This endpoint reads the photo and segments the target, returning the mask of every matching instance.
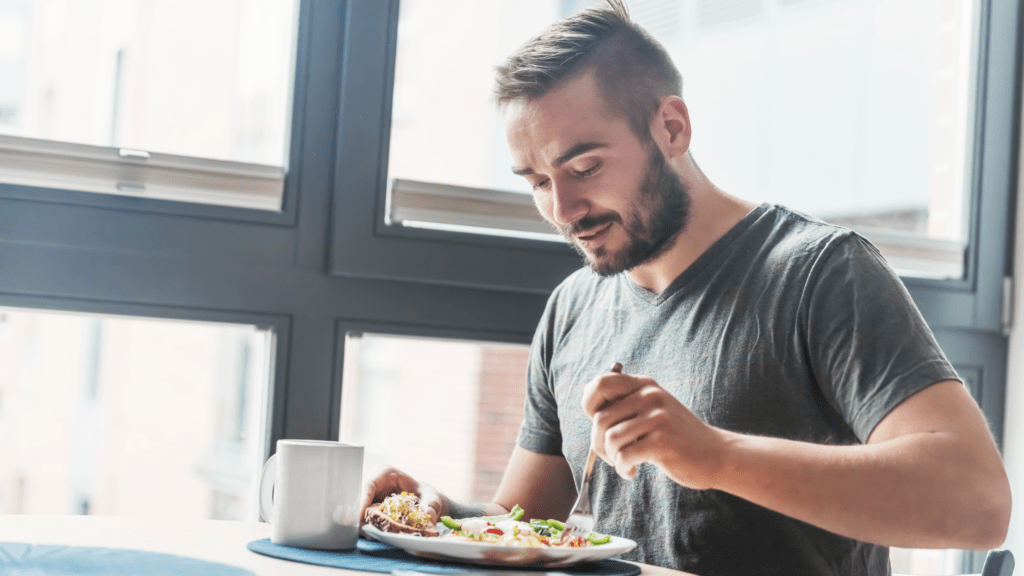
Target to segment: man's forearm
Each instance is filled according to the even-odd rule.
[[[493,503],[479,503],[467,504],[459,503],[445,497],[448,515],[454,518],[466,518],[507,514],[510,511],[497,504]]]
[[[855,446],[828,446],[771,438],[729,434],[730,449],[714,487],[830,531],[864,541],[897,547],[986,548],[997,547],[1005,536],[1005,524],[1009,514],[1009,492],[1001,464],[992,462],[982,450],[974,450],[946,432],[921,432],[874,444]]]

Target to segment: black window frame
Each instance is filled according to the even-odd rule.
[[[345,57],[336,166],[329,272],[334,275],[396,280],[413,283],[479,287],[505,292],[548,294],[559,281],[581,265],[579,258],[566,247],[556,247],[547,242],[385,225],[388,153],[398,22],[399,0],[374,1],[352,0],[347,3],[348,23],[343,46]],[[975,365],[979,356],[986,358],[985,378],[978,385],[978,398],[985,398],[984,408],[998,438],[1001,430],[1005,377],[1006,279],[1011,276],[1012,239],[1016,198],[1021,62],[1020,46],[1021,0],[979,0],[973,127],[970,159],[969,214],[964,277],[947,280],[903,275],[902,280],[937,337],[950,342],[947,353],[955,364]],[[961,343],[965,335],[973,335],[977,345],[996,348],[979,355]]]
[[[547,293],[569,272],[580,266],[580,260],[569,249],[541,241],[385,225],[388,152],[399,0],[375,2],[349,1],[345,47],[346,59],[336,172],[340,177],[333,194],[331,274],[395,279],[403,281],[489,287],[499,289]],[[910,276],[902,278],[932,327],[1002,331],[1002,290],[1007,268],[1015,187],[1020,65],[1018,41],[1020,7],[1018,0],[980,0],[974,126],[972,147],[968,233],[964,278],[938,279]]]
[[[551,289],[581,263],[568,247],[554,243],[384,226],[383,215],[398,0],[301,1],[290,150],[283,209],[280,213],[0,184],[0,306],[199,320],[266,323],[277,335],[268,454],[280,438],[337,439],[344,331],[351,326],[400,333],[522,342],[534,330]],[[1019,145],[1021,64],[1020,41],[1022,0],[981,0],[980,44],[967,270],[963,280],[903,279],[953,364],[970,368],[980,402],[997,438],[1001,438],[1007,351],[1003,309],[1005,278],[1011,275]]]

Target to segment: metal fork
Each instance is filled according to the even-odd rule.
[[[566,522],[560,540],[560,544],[578,538],[587,538],[593,530],[594,522],[589,491],[590,481],[597,457],[596,453],[591,445],[581,484],[578,493],[578,497]],[[621,373],[623,369],[622,363],[616,362],[609,371],[615,373]]]

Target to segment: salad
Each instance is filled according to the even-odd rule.
[[[404,491],[399,494],[393,494],[384,499],[379,505],[374,505],[367,508],[365,514],[365,520],[384,532],[405,533],[426,536],[437,536],[438,532],[427,508],[420,503],[418,496]]]
[[[379,504],[368,507],[365,513],[365,520],[384,532],[409,534],[417,536],[438,537],[499,545],[538,548],[543,547],[562,547],[577,548],[603,545],[611,542],[611,536],[592,532],[586,537],[577,537],[563,542],[561,538],[565,527],[561,521],[536,519],[524,522],[525,510],[517,504],[509,513],[502,515],[455,519],[448,516],[441,517],[439,526],[432,521],[429,510],[421,504],[417,495],[406,492],[389,495]]]
[[[446,516],[440,518],[441,522],[449,531],[440,537],[511,546],[534,547],[585,547],[606,544],[611,541],[611,536],[592,532],[585,538],[579,537],[563,542],[560,538],[565,527],[562,522],[555,520],[532,519],[529,523],[521,521],[526,512],[518,504],[506,515],[457,519]]]

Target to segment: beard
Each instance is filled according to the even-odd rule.
[[[690,195],[686,186],[676,172],[670,168],[662,155],[652,143],[646,172],[638,190],[635,208],[625,216],[614,213],[585,217],[571,224],[562,227],[561,231],[574,250],[582,256],[585,262],[594,272],[603,277],[612,276],[631,269],[657,258],[671,247],[688,222],[690,207]],[[617,223],[624,229],[628,239],[626,245],[616,252],[610,254],[606,246],[599,246],[590,256],[572,240],[575,235],[587,230],[592,230],[608,223]]]

